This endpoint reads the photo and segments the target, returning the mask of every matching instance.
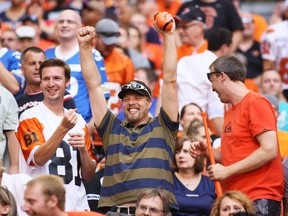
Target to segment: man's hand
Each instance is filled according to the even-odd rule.
[[[206,156],[206,157],[208,156],[207,147],[207,143],[205,142],[206,143],[199,141],[195,141],[190,144],[190,148],[189,151],[190,155],[194,158],[197,158],[199,156]]]
[[[78,109],[70,109],[65,113],[60,125],[61,126],[68,131],[69,130],[75,126],[77,122],[78,118],[76,111]]]
[[[78,37],[77,35],[79,45],[84,46],[90,47],[92,42],[92,39],[95,37],[96,33],[95,28],[91,26],[87,26],[80,28],[78,31]]]
[[[83,134],[82,133],[78,133],[76,132],[74,133],[69,133],[70,138],[68,138],[68,141],[67,139],[69,145],[71,145],[71,146],[76,148],[80,150],[78,151],[84,151],[86,150],[85,145],[85,139]]]
[[[226,167],[218,163],[217,164],[211,165],[208,167],[208,174],[210,178],[210,179],[215,180],[221,180],[225,179],[230,176],[228,167]]]
[[[166,20],[168,20],[172,19],[173,21],[172,27],[170,31],[164,31],[158,28],[155,19],[153,23],[155,29],[159,32],[164,35],[169,34],[173,34],[175,30],[176,26],[175,28],[175,21],[173,17],[173,16],[166,12],[162,12],[165,14]]]

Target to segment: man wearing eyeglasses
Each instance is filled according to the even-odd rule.
[[[170,202],[169,198],[163,189],[157,188],[153,189],[149,189],[140,194],[137,200],[136,205],[136,209],[135,216],[150,215],[155,216],[159,215],[163,216],[167,216],[169,214],[170,210]]]
[[[161,187],[167,192],[171,203],[171,208],[177,208],[174,192],[173,177],[172,179],[171,169],[173,154],[175,147],[175,141],[179,125],[178,118],[178,101],[177,94],[176,73],[177,55],[174,36],[175,26],[174,21],[172,31],[166,32],[158,31],[163,34],[165,52],[163,68],[164,72],[161,97],[162,101],[162,107],[158,116],[153,118],[149,117],[149,109],[152,103],[151,91],[144,83],[134,80],[132,80],[122,86],[118,97],[122,100],[123,108],[126,120],[121,122],[107,107],[105,99],[101,93],[100,85],[101,81],[99,73],[91,73],[91,71],[97,71],[96,65],[92,60],[92,56],[90,51],[90,43],[95,34],[94,27],[84,27],[78,31],[78,41],[79,41],[82,72],[88,87],[95,127],[102,140],[106,157],[106,165],[104,173],[104,178],[101,190],[99,205],[98,207],[106,207],[109,209],[108,214],[113,215],[120,213],[124,215],[131,215],[135,213],[136,205],[136,201],[139,194],[150,188]],[[173,19],[171,15],[167,14],[167,19]]]
[[[283,184],[284,180],[278,141],[277,138],[277,123],[274,110],[268,100],[261,95],[247,89],[244,83],[246,75],[246,68],[238,59],[232,56],[223,56],[215,60],[209,67],[210,71],[207,75],[212,84],[213,89],[223,103],[230,103],[232,107],[225,114],[223,129],[221,140],[221,152],[215,149],[213,151],[216,163],[208,167],[208,173],[210,178],[214,180],[220,180],[224,191],[229,190],[238,190],[246,194],[255,203],[257,215],[279,216],[281,212],[281,202],[283,195]],[[201,154],[208,156],[207,147],[206,143],[197,142],[191,143],[190,153],[194,158]]]
[[[206,51],[208,47],[207,41],[204,36],[205,31],[206,27],[205,20],[205,14],[200,8],[195,6],[190,6],[192,7],[187,7],[176,16],[175,19],[177,23],[177,30],[181,39],[182,45],[177,48],[178,60],[185,56],[188,56]]]

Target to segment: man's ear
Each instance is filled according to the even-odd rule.
[[[66,89],[68,87],[70,83],[70,79],[68,80],[66,80],[65,83]]]
[[[47,203],[48,205],[51,209],[57,207],[58,203],[58,199],[55,195],[51,195]]]

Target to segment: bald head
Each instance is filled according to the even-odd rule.
[[[80,25],[82,24],[82,21],[80,16],[79,13],[76,12],[76,11],[68,9],[69,10],[64,10],[60,15],[58,19],[58,21],[64,18],[67,18],[68,17],[75,22]]]
[[[57,21],[56,30],[57,36],[59,37],[60,41],[60,46],[62,42],[69,43],[71,43],[70,42],[74,44],[77,43],[77,36],[79,28],[82,26],[82,23],[80,15],[76,12],[72,10],[64,10],[60,15]]]

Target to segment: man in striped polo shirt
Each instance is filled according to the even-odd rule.
[[[152,98],[150,89],[142,82],[133,80],[122,86],[118,97],[122,100],[123,108],[126,120],[122,121],[116,118],[107,107],[106,102],[101,89],[101,78],[93,59],[91,51],[91,42],[96,33],[94,28],[88,26],[81,28],[78,32],[78,36],[82,73],[88,87],[91,107],[95,126],[102,140],[106,156],[107,156],[103,182],[100,196],[99,207],[107,207],[109,210],[108,215],[113,215],[120,213],[127,215],[135,214],[136,202],[138,195],[150,188],[162,187],[169,195],[172,208],[177,208],[174,192],[173,178],[170,171],[172,162],[176,136],[179,124],[178,119],[178,100],[177,95],[176,72],[177,55],[174,37],[175,25],[172,17],[167,13],[167,18],[173,20],[173,27],[171,31],[164,32],[157,29],[163,36],[164,42],[164,60],[163,69],[164,73],[161,96],[162,102],[162,106],[159,115],[153,119],[149,115],[149,109],[152,103]]]

